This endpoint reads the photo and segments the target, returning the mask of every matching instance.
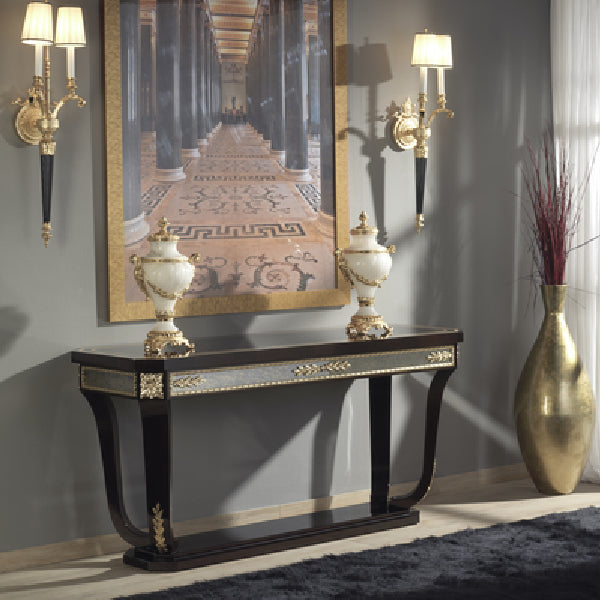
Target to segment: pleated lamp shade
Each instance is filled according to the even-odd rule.
[[[441,35],[426,32],[424,33],[415,33],[411,66],[452,69],[452,55],[451,36],[447,35]]]
[[[56,30],[55,43],[56,47],[84,47],[86,44],[86,39],[82,11],[81,7],[58,7]]]
[[[22,43],[36,45],[53,45],[53,17],[52,6],[45,2],[30,2],[27,7],[21,38]]]

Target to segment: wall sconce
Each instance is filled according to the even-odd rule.
[[[64,104],[70,100],[77,100],[80,107],[86,106],[85,100],[78,95],[75,77],[75,48],[84,47],[86,43],[82,11],[80,7],[58,7],[55,36],[53,30],[53,7],[45,1],[35,1],[28,4],[21,37],[21,42],[35,47],[35,63],[33,83],[24,100],[20,98],[12,102],[21,106],[17,114],[15,124],[18,135],[26,143],[39,146],[41,162],[42,211],[43,215],[42,238],[47,248],[51,234],[50,216],[53,168],[55,149],[54,133],[59,127],[58,114]],[[52,45],[66,49],[67,94],[57,102],[51,102],[51,72],[50,49]]]
[[[425,179],[428,153],[427,140],[431,135],[431,123],[438,114],[446,113],[449,118],[454,118],[454,113],[446,107],[445,82],[445,69],[452,69],[452,58],[451,37],[447,35],[437,35],[426,31],[415,35],[411,65],[420,67],[420,89],[418,99],[418,113],[414,112],[415,106],[408,97],[400,108],[394,101],[387,110],[391,148],[397,151],[407,150],[414,148],[415,156],[416,191],[416,226],[418,234],[424,225],[423,206]],[[428,68],[437,68],[438,106],[426,119],[427,87]]]

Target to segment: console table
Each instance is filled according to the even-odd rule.
[[[458,345],[463,339],[462,332],[455,329],[403,326],[394,326],[394,336],[382,340],[348,341],[340,331],[301,332],[282,335],[263,335],[200,340],[196,345],[196,352],[188,357],[151,359],[143,357],[142,345],[73,351],[71,360],[80,365],[80,389],[92,408],[98,430],[108,504],[114,526],[123,539],[134,547],[123,554],[125,563],[150,570],[173,571],[241,558],[418,523],[420,515],[412,507],[426,495],[433,477],[438,423],[443,391],[448,379],[457,366]],[[172,533],[171,480],[171,406],[180,397],[256,388],[303,384],[324,380],[369,378],[369,398],[371,465],[371,499],[368,503],[176,538]],[[422,475],[414,490],[405,496],[390,497],[390,427],[392,374],[432,370],[434,374],[428,391]],[[138,404],[141,416],[146,483],[148,531],[139,529],[132,524],[124,509],[117,419],[113,401],[114,396],[130,398]]]

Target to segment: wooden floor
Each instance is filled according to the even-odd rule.
[[[441,535],[470,527],[475,528],[595,505],[600,507],[600,485],[580,484],[574,493],[569,495],[548,497],[539,495],[529,479],[519,479],[492,484],[473,481],[462,482],[457,477],[453,485],[436,490],[435,482],[429,497],[421,504],[421,523],[415,526],[249,559],[172,574],[159,574],[143,572],[123,565],[120,554],[70,561],[47,566],[0,574],[0,599],[54,600],[83,599],[101,600],[135,593],[153,591],[206,579],[211,579],[273,567],[327,554],[338,554],[389,545],[409,542],[416,538]]]

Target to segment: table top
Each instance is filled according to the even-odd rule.
[[[365,340],[348,340],[343,328],[239,335],[194,340],[195,352],[186,357],[144,358],[143,343],[77,349],[72,352],[72,361],[84,365],[124,370],[142,370],[151,372],[223,367],[289,360],[356,355],[453,345],[463,341],[463,332],[457,329],[406,325],[393,325],[393,335],[385,339]]]

